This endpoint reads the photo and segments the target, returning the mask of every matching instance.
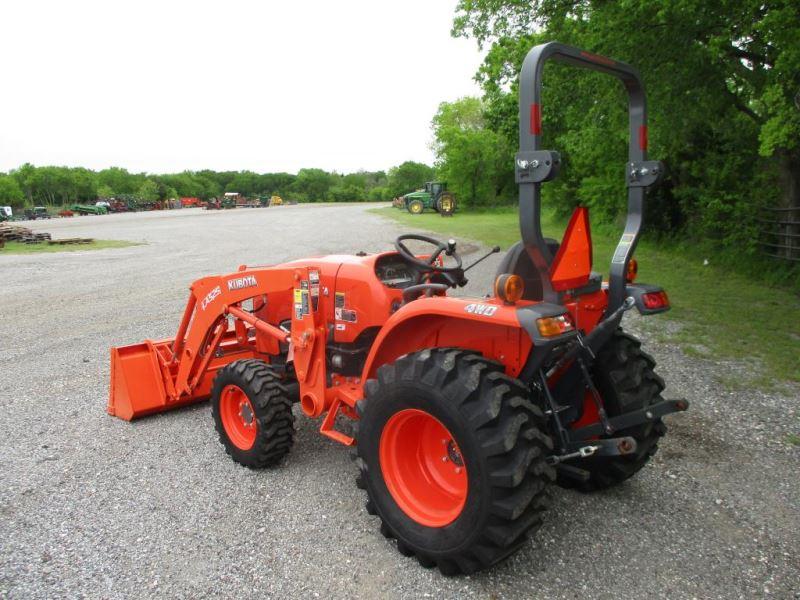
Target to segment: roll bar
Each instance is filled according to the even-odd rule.
[[[520,75],[519,112],[519,133],[520,149],[516,157],[515,178],[519,186],[520,226],[523,243],[534,265],[540,273],[545,301],[558,303],[558,293],[552,289],[549,270],[553,257],[544,239],[541,228],[541,184],[555,177],[561,164],[558,152],[539,149],[542,130],[541,110],[542,76],[545,62],[550,59],[559,62],[608,74],[619,78],[629,95],[629,146],[626,178],[628,189],[628,212],[624,230],[613,256],[609,277],[609,314],[621,306],[625,298],[625,276],[629,260],[635,250],[642,226],[645,189],[659,181],[664,167],[659,161],[647,161],[647,129],[645,92],[638,72],[630,65],[557,42],[552,42],[539,45],[531,49],[524,60]]]

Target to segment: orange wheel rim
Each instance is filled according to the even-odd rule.
[[[219,410],[223,427],[231,443],[241,450],[250,450],[254,445],[258,429],[258,424],[253,407],[246,393],[238,386],[232,384],[224,387],[221,393]]]
[[[431,527],[443,527],[453,522],[461,513],[466,502],[468,487],[467,472],[461,452],[455,440],[447,428],[437,419],[427,412],[416,409],[405,409],[393,415],[385,425],[380,440],[379,456],[382,476],[392,497],[401,509],[417,523]]]

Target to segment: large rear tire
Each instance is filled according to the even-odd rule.
[[[265,362],[256,359],[237,360],[223,367],[215,377],[211,394],[212,416],[222,445],[235,462],[250,468],[262,468],[276,464],[291,450],[294,438],[294,417],[292,411],[292,394],[279,375]]]
[[[641,350],[641,341],[619,329],[598,353],[592,369],[592,377],[600,394],[609,417],[613,417],[640,409],[663,400],[660,394],[665,387],[663,379],[654,372],[656,363],[652,356]],[[658,449],[657,442],[667,431],[666,425],[659,419],[654,422],[615,432],[614,437],[633,436],[637,443],[637,451],[630,455],[610,457],[592,457],[567,462],[572,466],[589,471],[590,477],[588,481],[580,481],[559,475],[558,485],[587,492],[600,490],[615,486],[628,479],[642,469]]]
[[[548,486],[555,478],[553,469],[544,462],[553,445],[544,430],[544,414],[529,401],[527,388],[520,382],[503,374],[503,366],[474,352],[455,349],[428,349],[405,356],[379,369],[376,377],[365,385],[366,398],[357,404],[358,413],[356,459],[360,471],[357,485],[368,492],[367,511],[381,518],[381,531],[387,538],[396,538],[398,551],[407,556],[415,556],[424,567],[438,566],[444,575],[469,573],[491,566],[517,550],[540,524],[549,499]]]
[[[436,201],[436,208],[437,212],[445,214],[453,214],[456,209],[456,200],[454,194],[448,191],[444,191]]]

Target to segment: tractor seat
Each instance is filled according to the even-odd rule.
[[[523,242],[519,241],[510,247],[498,267],[496,276],[506,273],[519,275],[523,280],[525,286],[523,300],[541,301],[543,296],[542,285],[539,272],[534,266],[526,251]],[[554,257],[560,246],[559,242],[551,238],[544,239]]]

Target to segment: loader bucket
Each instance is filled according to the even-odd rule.
[[[175,398],[175,381],[178,365],[170,365],[172,339],[156,341],[147,340],[141,343],[111,348],[111,378],[107,411],[111,415],[128,421],[144,416],[162,412],[206,400],[209,396],[216,371],[235,359],[253,358],[253,351],[237,348],[232,333],[225,336],[217,352],[193,387],[191,393]]]
[[[128,421],[138,417],[166,410],[168,400],[162,373],[154,343],[148,340],[142,343],[111,348],[111,381],[109,394],[108,413]]]

